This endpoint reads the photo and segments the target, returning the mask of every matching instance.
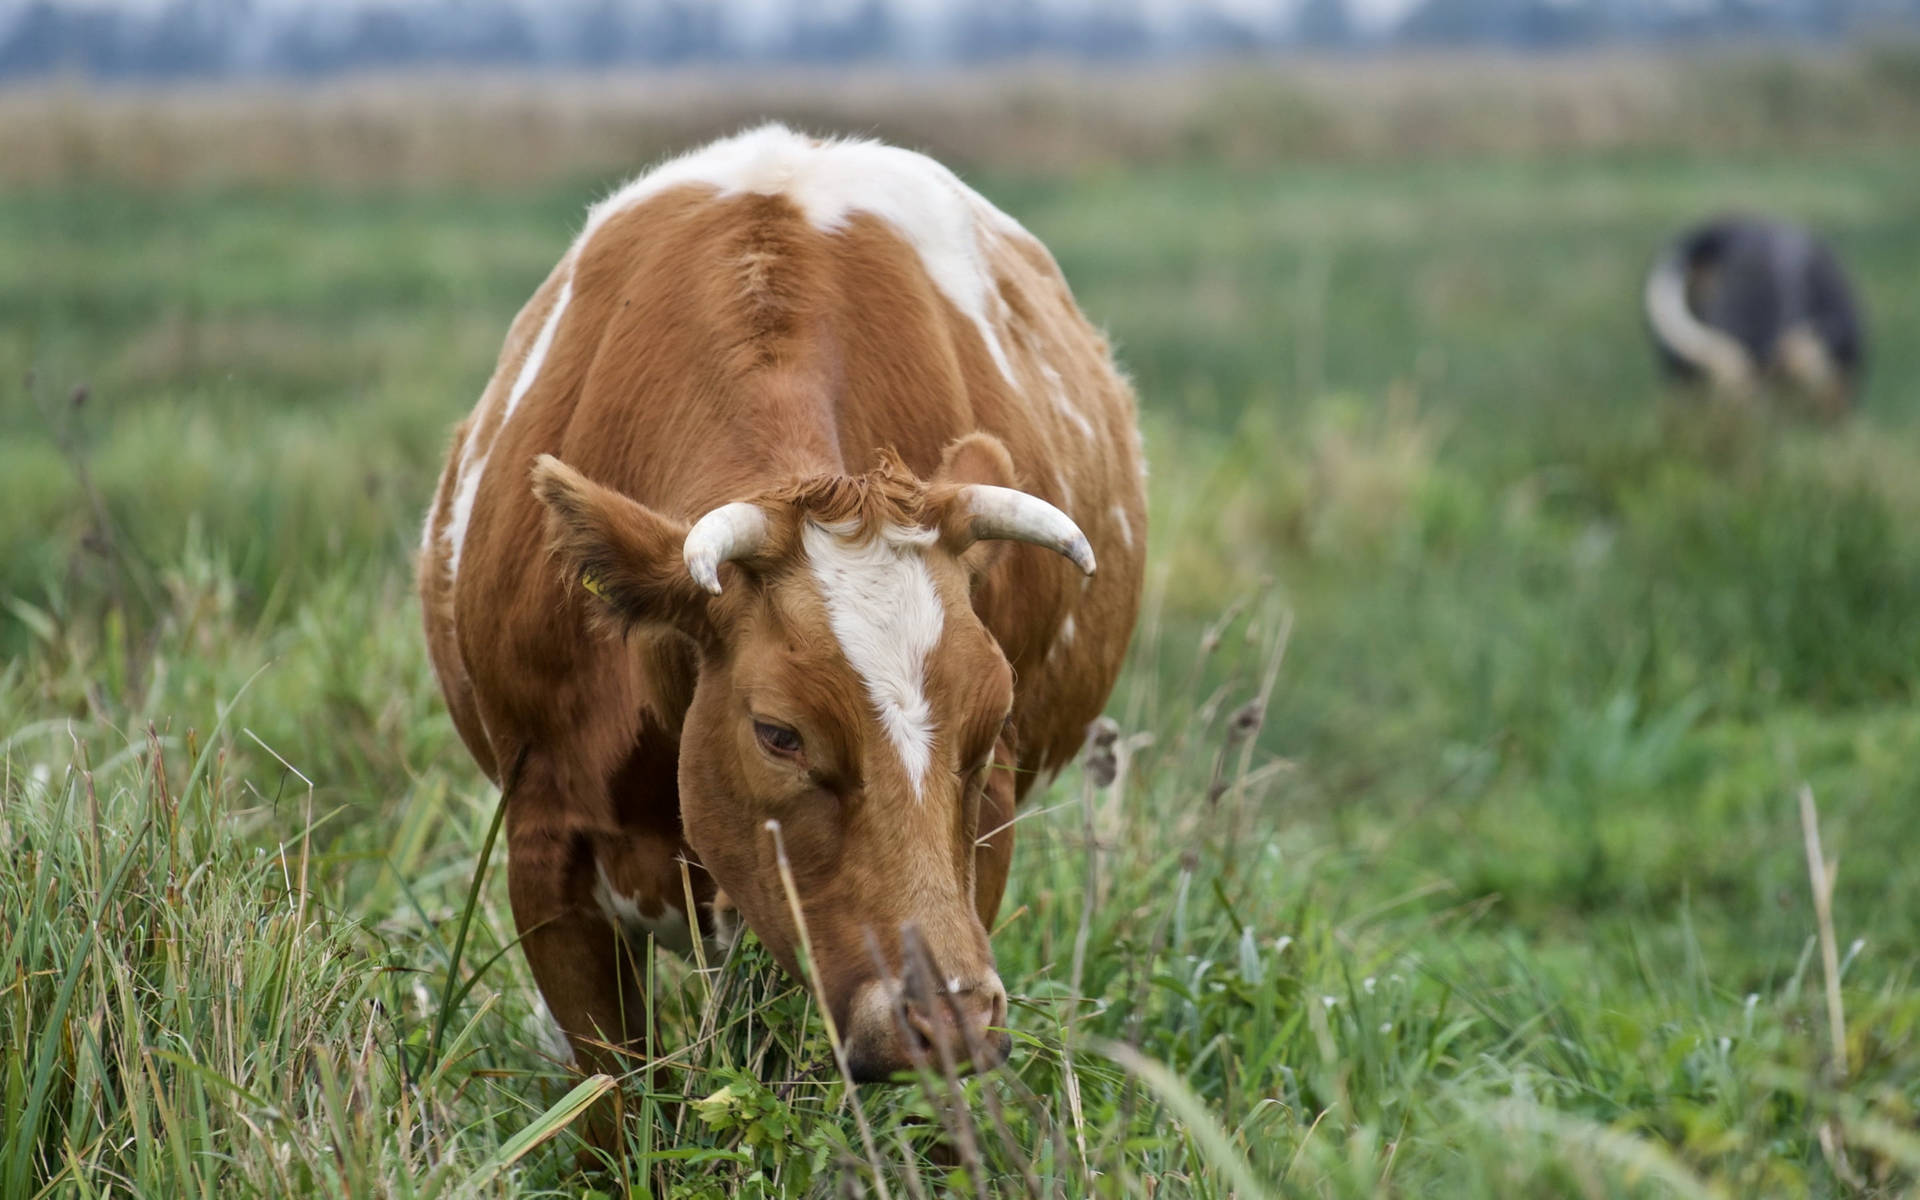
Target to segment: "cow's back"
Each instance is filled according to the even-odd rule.
[[[1043,549],[1012,546],[980,593],[976,605],[1017,672],[1022,761],[1031,770],[1064,762],[1113,685],[1135,617],[1145,538],[1143,475],[1133,398],[1042,245],[941,167],[918,155],[869,143],[818,143],[774,126],[732,138],[650,172],[591,210],[587,227],[514,323],[492,381],[459,431],[426,527],[420,581],[432,655],[462,735],[491,774],[516,744],[577,739],[579,768],[606,776],[649,725],[674,729],[691,665],[683,647],[646,642],[620,653],[590,627],[543,552],[541,515],[526,483],[533,458],[547,452],[659,511],[691,522],[716,505],[759,491],[795,465],[829,456],[848,472],[865,472],[890,448],[924,479],[952,440],[977,429],[997,435],[1012,454],[1021,486],[1063,508],[1090,538],[1101,569],[1084,582]]]

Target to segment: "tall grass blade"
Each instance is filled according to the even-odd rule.
[[[612,1077],[601,1073],[583,1080],[551,1107],[501,1145],[476,1171],[462,1188],[463,1194],[473,1194],[491,1183],[528,1153],[564,1130],[596,1101],[616,1087],[618,1082]]]
[[[1090,1048],[1113,1061],[1145,1084],[1187,1128],[1199,1144],[1206,1161],[1230,1180],[1236,1195],[1247,1200],[1266,1200],[1275,1194],[1258,1177],[1246,1159],[1238,1150],[1205,1101],[1163,1064],[1123,1043],[1104,1041],[1090,1044]]]

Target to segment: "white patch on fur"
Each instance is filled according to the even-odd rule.
[[[421,533],[421,554],[426,555],[431,553],[433,544],[432,532],[441,509],[441,505],[437,497],[435,501],[429,505]]]
[[[1697,319],[1687,302],[1685,273],[1679,261],[1671,254],[1660,261],[1648,278],[1643,299],[1650,324],[1672,353],[1695,368],[1706,373],[1713,384],[1730,387],[1744,386],[1750,379],[1754,367],[1744,346],[1737,339]]]
[[[714,933],[706,939],[709,967],[716,965],[715,960],[729,953],[737,941],[742,930],[742,925],[735,910],[715,907],[710,912]]]
[[[902,763],[916,796],[931,765],[934,727],[924,688],[925,661],[941,638],[945,612],[921,555],[936,536],[932,531],[891,527],[864,539],[851,524],[831,525],[808,521],[802,531],[803,546],[836,637],[850,665],[860,675],[881,724]]]
[[[1057,641],[1060,646],[1070,646],[1074,640],[1077,632],[1074,617],[1070,612],[1064,619],[1060,628]]]
[[[504,411],[485,450],[477,448],[479,421],[463,453],[451,516],[443,538],[448,549],[447,570],[450,581],[457,576],[460,555],[493,441],[497,441],[516,408],[536,380],[552,345],[558,326],[572,295],[572,277],[568,275],[523,362],[505,402]]]
[[[647,916],[635,899],[615,892],[603,865],[596,861],[595,901],[610,923],[625,930],[636,941],[643,941],[649,934],[659,946],[682,956],[690,954],[692,946],[689,920],[681,910],[669,904],[663,905],[658,916]]]
[[[479,482],[488,458],[483,454],[475,461],[463,461],[453,501],[453,511],[443,536],[447,551],[447,575],[450,582],[457,577],[460,555],[473,508],[476,501]]]
[[[1133,547],[1133,535],[1129,518],[1123,505],[1116,503],[1111,507],[1110,511],[1125,546],[1129,548]]]
[[[554,339],[560,321],[572,298],[573,282],[571,275],[563,283],[555,301],[524,362],[507,399],[501,425],[511,418],[515,409],[536,380]]]
[[[1082,436],[1091,442],[1095,436],[1095,428],[1089,420],[1072,402],[1067,394],[1062,376],[1054,367],[1042,361],[1040,370],[1048,385],[1049,397],[1055,409],[1074,423]]]
[[[577,1059],[572,1045],[543,997],[536,992],[534,1008],[528,1013],[527,1026],[533,1039],[548,1057],[568,1066],[577,1065]]]
[[[815,140],[774,122],[710,144],[653,168],[592,207],[577,248],[612,216],[677,186],[712,185],[722,197],[740,194],[783,195],[794,203],[814,227],[829,234],[841,230],[853,213],[867,213],[883,219],[916,250],[931,281],[976,328],[1003,376],[1012,381],[1012,370],[988,312],[995,290],[982,235],[1025,234],[1019,225],[959,180],[949,169],[921,154],[862,139]]]

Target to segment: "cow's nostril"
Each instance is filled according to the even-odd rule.
[[[923,1054],[930,1054],[935,1051],[937,1034],[933,1025],[917,1006],[909,1004],[905,1012],[907,1031],[914,1043],[914,1048]]]
[[[964,1065],[979,1057],[993,1058],[988,1029],[1004,1022],[1004,996],[999,988],[972,987],[927,997],[924,1001],[909,998],[904,1001],[905,1032],[911,1035],[913,1044],[910,1048],[938,1059],[949,1059],[956,1065]]]
[[[883,977],[865,984],[855,1003],[848,1044],[850,1069],[858,1081],[869,1082],[930,1069],[936,1072],[985,1070],[1007,1060],[1011,1040],[1003,1028],[1006,1018],[1006,997],[997,977],[990,975],[976,983],[949,989],[912,988],[908,981]]]

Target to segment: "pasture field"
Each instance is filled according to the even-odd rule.
[[[1015,1063],[986,1078],[849,1092],[836,1082],[817,1013],[748,941],[727,963],[655,962],[667,1076],[622,1092],[630,1154],[613,1173],[579,1175],[568,1121],[584,1098],[554,1061],[513,936],[499,857],[468,904],[497,799],[459,747],[427,667],[409,573],[420,518],[449,433],[487,377],[507,323],[614,175],[596,171],[472,182],[15,180],[0,204],[0,1196],[659,1196],[1902,1196],[1920,1187],[1920,137],[1823,138],[1803,126],[1791,150],[1727,143],[1317,156],[1192,154],[969,167],[969,179],[1045,240],[1138,381],[1153,472],[1149,596],[1129,669],[1110,706],[1120,740],[1030,800],[995,948],[1014,1000]],[[1641,271],[1678,223],[1725,206],[1767,207],[1819,225],[1855,268],[1876,337],[1861,413],[1836,431],[1676,399],[1656,377],[1637,313]],[[1836,875],[1826,955],[1803,822],[1803,787]]]

